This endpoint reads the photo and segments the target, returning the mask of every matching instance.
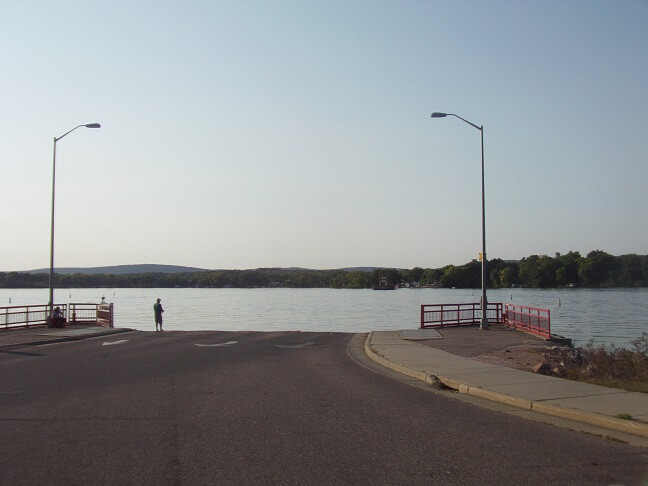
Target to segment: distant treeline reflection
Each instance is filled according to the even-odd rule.
[[[481,288],[481,262],[474,260],[461,266],[448,265],[437,269],[415,267],[411,270],[397,269],[376,269],[372,271],[259,269],[255,270],[224,270],[174,274],[163,273],[123,274],[89,274],[55,275],[55,287],[60,288],[117,288],[138,287],[143,288],[206,287],[220,288],[224,287],[247,288],[272,287],[307,288],[350,288],[354,289],[371,288],[381,282],[392,285],[431,286],[463,288]],[[494,288],[522,287],[537,288],[580,287],[600,288],[609,287],[648,287],[648,255],[637,255],[633,254],[614,256],[596,249],[583,257],[580,253],[571,251],[563,255],[558,253],[553,257],[545,255],[533,255],[518,261],[507,261],[494,259],[488,263],[489,287]],[[48,286],[48,274],[42,273],[0,272],[0,288],[36,288]]]

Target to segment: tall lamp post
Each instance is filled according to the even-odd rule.
[[[49,302],[48,304],[50,315],[52,314],[54,301],[53,296],[54,266],[54,227],[55,205],[55,187],[56,165],[56,146],[57,142],[73,131],[80,127],[93,128],[99,128],[102,126],[98,123],[91,123],[89,124],[85,124],[79,125],[65,133],[59,137],[54,137],[53,142],[53,160],[52,183],[52,193],[51,216],[51,229],[50,252],[49,288]]]
[[[482,286],[482,295],[481,300],[482,314],[481,318],[480,329],[487,330],[489,329],[487,314],[487,297],[486,293],[487,281],[487,267],[486,244],[485,221],[485,195],[484,172],[484,142],[483,133],[484,135],[483,125],[479,126],[455,114],[449,113],[433,112],[431,118],[440,118],[450,116],[456,117],[477,129],[481,132],[481,177],[482,199]]]

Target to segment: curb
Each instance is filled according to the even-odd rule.
[[[71,336],[55,337],[48,339],[44,339],[32,341],[28,341],[4,345],[0,345],[0,349],[5,349],[26,346],[35,346],[59,343],[86,339],[87,338],[99,337],[133,331],[133,329],[127,328],[112,328],[109,330],[85,335]]]
[[[648,437],[648,424],[630,420],[626,420],[591,412],[520,398],[488,390],[439,375],[438,376],[422,371],[412,369],[398,363],[393,362],[380,355],[371,347],[373,331],[368,334],[365,344],[365,352],[367,356],[379,364],[400,373],[423,381],[429,384],[438,386],[439,382],[446,386],[459,392],[526,410],[571,420],[644,437]]]
[[[432,385],[438,386],[440,380],[435,376],[425,372],[411,369],[405,366],[391,361],[383,357],[374,351],[371,347],[370,342],[373,335],[373,330],[368,335],[365,341],[365,352],[372,360],[385,367],[391,369],[400,373],[420,380]]]

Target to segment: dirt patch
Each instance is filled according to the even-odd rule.
[[[634,350],[597,347],[590,345],[583,348],[575,348],[546,344],[522,344],[510,346],[502,350],[487,352],[473,357],[475,360],[525,371],[631,391],[648,393],[648,353],[638,347]],[[637,343],[648,344],[648,333]]]
[[[560,369],[570,365],[574,357],[575,350],[566,346],[558,346],[548,343],[540,344],[523,344],[511,346],[501,350],[485,353],[472,358],[478,361],[498,365],[525,371],[546,374],[559,375],[553,371],[560,371]]]
[[[554,345],[539,337],[521,332],[501,325],[492,324],[489,330],[481,330],[476,326],[452,327],[437,329],[443,338],[419,342],[422,344],[443,350],[456,355],[471,358],[487,354],[496,353],[515,346],[524,345],[532,345],[547,346]]]
[[[550,341],[499,325],[491,325],[490,330],[481,330],[476,326],[468,326],[437,329],[444,338],[419,342],[423,344],[460,356],[477,360],[483,362],[536,373],[633,391],[648,393],[648,332],[633,342],[634,350],[607,348],[600,346],[589,345],[579,348],[573,348]]]

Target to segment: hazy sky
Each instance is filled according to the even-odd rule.
[[[601,249],[616,255],[648,251],[648,1],[632,1],[202,1],[0,1],[0,53],[2,58],[0,136],[2,231],[0,270],[22,270],[49,266],[52,140],[79,124],[100,122],[101,130],[80,128],[57,143],[55,266],[93,266],[136,263],[162,263],[214,268],[254,268],[263,266],[340,267],[350,266],[437,267],[468,262],[481,252],[480,132],[456,118],[430,119],[431,111],[451,111],[485,128],[487,246],[489,258],[515,259],[534,254]]]

